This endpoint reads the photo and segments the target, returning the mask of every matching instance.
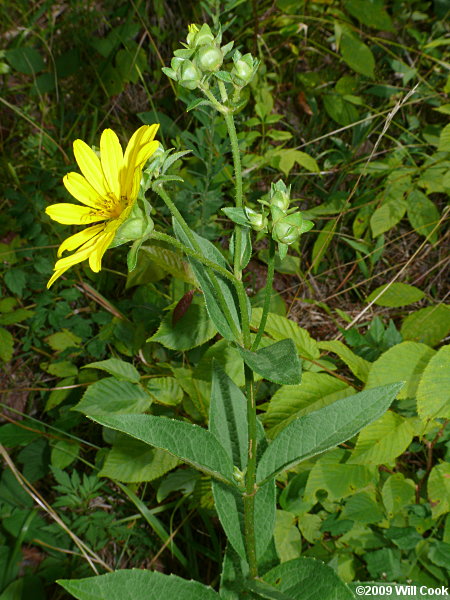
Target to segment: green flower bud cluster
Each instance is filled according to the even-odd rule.
[[[172,59],[170,68],[164,67],[163,72],[184,87],[191,90],[199,88],[207,89],[209,79],[213,76],[222,81],[233,85],[235,92],[235,104],[238,100],[242,89],[250,83],[259,65],[259,61],[249,53],[244,55],[237,50],[234,52],[232,65],[223,65],[227,55],[232,49],[235,42],[232,41],[221,47],[222,37],[221,30],[215,37],[206,23],[199,28],[196,24],[189,25],[189,30],[184,47],[175,51]]]
[[[296,242],[300,238],[301,234],[311,229],[314,226],[312,222],[304,219],[302,213],[296,208],[289,209],[290,201],[290,185],[288,188],[281,179],[278,183],[272,184],[267,205],[269,206],[271,215],[271,230],[272,238],[278,243],[278,247],[280,258],[284,258],[287,253],[288,246]]]
[[[200,29],[197,25],[193,24],[189,26],[189,31],[184,48],[176,50],[172,59],[170,68],[163,68],[163,72],[171,78],[177,81],[184,87],[188,89],[193,90],[200,86],[201,82],[210,75],[218,71],[221,67],[223,63],[225,55],[232,49],[233,42],[221,47],[222,35],[220,31],[215,37],[212,33],[210,28],[207,24],[203,24]]]

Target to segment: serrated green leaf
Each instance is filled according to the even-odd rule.
[[[139,373],[135,367],[132,364],[117,358],[111,358],[103,361],[95,362],[84,365],[84,368],[93,368],[105,371],[120,381],[127,381],[133,383],[139,383],[140,379]]]
[[[174,277],[194,286],[198,285],[188,261],[174,251],[155,245],[146,245],[141,247],[141,252],[144,254],[159,267]]]
[[[291,422],[272,442],[259,461],[257,472],[257,480],[261,481],[304,460],[334,447],[352,437],[364,427],[382,415],[387,409],[403,385],[402,382],[364,391],[337,401],[333,404]]]
[[[414,503],[415,497],[415,485],[414,481],[410,479],[406,479],[402,473],[394,473],[388,477],[384,484],[381,492],[384,505],[386,509],[388,518],[391,518],[398,513],[402,511],[406,505]]]
[[[394,227],[403,217],[405,215],[408,205],[405,199],[398,197],[397,199],[386,202],[376,209],[370,219],[370,224],[372,231],[373,237],[377,237]]]
[[[219,595],[209,587],[203,585],[197,581],[187,580],[174,575],[166,575],[156,571],[133,569],[131,570],[119,570],[112,573],[84,579],[58,580],[57,583],[79,600],[135,600],[139,598],[150,600],[174,599],[179,600],[219,600]]]
[[[166,405],[173,406],[180,404],[183,398],[183,390],[175,377],[157,377],[150,379],[147,385],[147,390],[154,400],[159,403]]]
[[[281,564],[272,569],[263,576],[264,581],[272,585],[279,591],[284,593],[293,600],[354,600],[353,594],[344,582],[340,580],[338,576],[332,568],[319,561],[312,558],[298,558]]]
[[[233,483],[233,465],[225,450],[210,432],[196,425],[163,417],[148,415],[125,414],[118,416],[91,416],[92,419],[102,425],[127,434],[147,444],[164,450],[204,472],[224,482]]]
[[[11,360],[13,353],[14,346],[14,342],[13,337],[10,332],[2,327],[0,327],[0,357],[3,361],[8,362]]]
[[[422,373],[435,351],[424,344],[417,343],[408,341],[395,345],[385,352],[372,364],[367,381],[366,389],[374,388],[387,383],[393,383],[397,381],[405,381],[406,383],[398,395],[399,400],[415,397],[418,384]]]
[[[236,346],[245,363],[254,371],[260,375],[265,379],[283,385],[298,385],[301,381],[301,364],[298,358],[296,347],[291,339],[286,339],[253,352],[239,346]]]
[[[400,331],[404,340],[409,340],[423,343],[432,346],[436,345],[450,333],[450,306],[446,304],[439,304],[420,309],[407,316],[402,323]]]
[[[203,299],[194,298],[192,302],[182,316],[174,322],[173,311],[166,313],[156,333],[146,341],[157,342],[170,349],[181,351],[186,351],[201,345],[208,341],[216,335],[217,331],[209,316],[203,301]]]
[[[71,347],[78,347],[81,345],[82,339],[71,331],[67,329],[63,328],[62,331],[53,334],[44,339],[50,345],[53,350],[58,351],[63,351]]]
[[[5,326],[10,325],[21,322],[29,318],[35,314],[35,311],[24,309],[19,309],[12,312],[8,312],[5,314],[0,315],[0,326],[5,325]]]
[[[320,358],[320,351],[316,342],[309,334],[306,329],[302,328],[296,323],[280,315],[273,313],[269,313],[265,328],[265,332],[277,341],[289,338],[293,341],[301,358],[314,360]],[[252,312],[251,328],[258,329],[262,314],[262,308],[254,308]]]
[[[413,189],[408,195],[407,200],[407,215],[410,222],[415,231],[420,235],[428,237],[431,243],[435,243],[438,239],[438,235],[436,226],[439,222],[440,216],[439,212],[436,206],[424,193],[417,189]]]
[[[410,444],[415,433],[408,420],[398,414],[388,410],[384,415],[362,430],[358,437],[358,440],[350,458],[347,462],[349,464],[370,464],[374,465],[394,463],[396,458],[405,451]]]
[[[368,374],[370,367],[370,363],[356,354],[341,342],[337,340],[318,342],[319,348],[337,354],[341,359],[350,369],[357,378],[364,382],[367,381]]]
[[[340,515],[340,519],[347,519],[366,524],[378,523],[384,519],[384,513],[380,506],[376,501],[374,492],[371,494],[366,491],[362,491],[349,497]]]
[[[375,305],[390,307],[399,307],[414,303],[422,299],[425,295],[423,291],[416,287],[411,285],[398,282],[395,282],[391,284],[385,284],[377,288],[367,297],[366,302],[370,302],[374,301]]]
[[[450,419],[450,345],[446,345],[439,349],[433,357],[429,361],[422,374],[417,390],[417,407],[420,418],[424,420],[438,418]]]
[[[428,499],[429,499],[432,509],[432,513],[433,519],[436,519],[437,517],[450,511],[450,462],[443,462],[434,466],[430,473],[427,484]]]
[[[110,378],[105,378],[91,385],[87,390],[78,404],[73,407],[73,409],[88,416],[95,415],[103,415],[137,413],[143,412],[148,409],[151,404],[152,400],[149,394],[141,387],[126,381],[120,381],[112,377]]]
[[[112,449],[108,453],[102,468],[98,476],[105,477],[124,483],[138,483],[152,481],[160,477],[177,466],[179,463],[178,459],[163,450],[152,448],[144,443],[124,435],[120,435],[115,438]]]
[[[328,453],[314,465],[310,472],[304,494],[303,502],[312,507],[317,501],[317,492],[320,490],[327,492],[327,500],[332,501],[340,501],[344,498],[352,495],[377,480],[378,474],[376,467],[361,465],[355,465],[338,462],[343,459],[340,451],[335,458]]]
[[[438,152],[450,152],[450,124],[449,122],[443,129],[440,135],[439,139]]]

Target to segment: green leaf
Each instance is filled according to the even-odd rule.
[[[127,434],[147,444],[167,451],[171,454],[214,477],[226,482],[233,483],[233,465],[226,452],[212,433],[198,426],[182,421],[178,421],[163,417],[148,415],[136,415],[125,414],[118,416],[90,417],[95,421],[102,425]]]
[[[340,519],[346,519],[366,524],[378,523],[384,519],[384,512],[380,506],[376,501],[374,497],[376,493],[370,494],[365,491],[351,495],[347,501],[341,513]]]
[[[446,345],[439,349],[436,353],[430,360],[424,370],[417,389],[417,407],[419,416],[422,420],[438,418],[450,419],[450,345]]]
[[[329,116],[340,125],[347,126],[353,123],[359,119],[359,113],[357,109],[341,95],[336,93],[323,94],[323,101],[325,109]]]
[[[340,44],[340,48],[342,55],[342,57],[349,67],[354,70],[354,71],[372,79],[374,79],[374,75],[375,59],[369,47],[344,29]]]
[[[297,558],[301,555],[302,547],[301,535],[296,523],[296,516],[292,513],[282,510],[277,510],[274,532],[274,537],[276,550],[281,563]]]
[[[217,331],[208,314],[203,299],[195,297],[181,317],[175,320],[173,311],[168,312],[164,317],[156,333],[146,341],[157,342],[170,349],[181,351],[186,351],[201,345],[209,340],[216,335]]]
[[[293,600],[354,600],[353,594],[344,582],[341,581],[333,569],[323,563],[312,558],[298,558],[276,566],[263,576],[264,581],[272,585],[279,591],[284,593]]]
[[[385,464],[394,464],[396,458],[405,451],[410,444],[414,435],[414,431],[407,419],[398,414],[391,411],[388,411],[374,422],[362,430],[358,437],[357,443],[347,464],[370,464],[374,465]]]
[[[274,166],[278,167],[287,177],[296,163],[310,172],[319,172],[320,170],[318,165],[315,159],[306,153],[293,149],[283,149],[277,151],[274,157],[276,163]]]
[[[71,331],[67,329],[63,328],[62,331],[53,334],[44,339],[50,345],[53,350],[58,351],[63,351],[69,348],[76,348],[81,346],[82,339]]]
[[[196,581],[186,580],[174,575],[166,575],[156,571],[134,569],[130,570],[120,570],[100,576],[76,580],[60,580],[56,582],[79,600],[135,600],[139,598],[150,600],[174,599],[179,600],[219,600],[219,595],[212,589]]]
[[[318,501],[317,492],[320,490],[327,492],[327,501],[340,501],[345,498],[366,487],[377,479],[378,475],[376,467],[348,464],[339,462],[344,457],[340,451],[335,458],[328,453],[316,463],[310,472],[304,494],[303,502],[311,507]]]
[[[181,403],[183,396],[183,390],[175,377],[157,377],[150,379],[147,385],[147,390],[154,400],[159,403],[170,406],[175,406]]]
[[[415,485],[414,481],[410,479],[406,479],[402,473],[395,473],[388,477],[384,484],[381,492],[384,505],[386,509],[388,518],[391,519],[397,514],[403,511],[405,506],[409,504],[413,504],[415,499]]]
[[[216,362],[213,362],[213,369],[209,427],[210,431],[219,441],[233,463],[242,471],[246,470],[248,457],[248,440],[246,398],[240,390],[226,374]],[[242,492],[218,482],[213,482],[213,492],[217,511],[222,525],[230,542],[241,558],[245,559],[246,555],[244,539],[243,505]],[[257,556],[261,556],[265,550],[271,538],[275,514],[275,487],[273,481],[258,491],[255,497],[255,528],[257,544]],[[258,442],[262,443],[264,439],[264,431],[258,422]]]
[[[87,390],[78,404],[73,407],[73,409],[88,416],[95,415],[103,415],[135,413],[147,411],[152,401],[150,396],[144,389],[139,386],[126,381],[120,381],[112,377],[103,379],[91,385]]]
[[[403,217],[405,215],[408,205],[405,199],[400,197],[383,203],[380,207],[375,210],[370,219],[370,224],[372,231],[373,237],[377,237],[394,227]]]
[[[0,325],[10,325],[21,322],[29,318],[35,314],[35,311],[24,309],[19,309],[12,312],[7,312],[6,314],[0,315]]]
[[[436,345],[450,333],[450,306],[446,304],[438,304],[420,309],[409,315],[403,320],[400,331],[404,340],[410,340],[423,343],[432,346]]]
[[[435,520],[438,516],[450,512],[450,462],[443,462],[434,466],[429,475],[427,486],[428,498],[432,508],[432,516]]]
[[[125,483],[138,483],[152,481],[160,477],[177,466],[180,462],[170,454],[162,450],[149,447],[148,445],[139,441],[124,435],[118,435],[115,439],[112,449],[109,450],[99,476],[108,478]]]
[[[371,293],[366,300],[366,302],[371,302],[375,300],[376,305],[388,307],[399,307],[414,303],[422,299],[425,295],[423,291],[416,287],[411,285],[397,282],[380,286]]]
[[[59,440],[52,446],[51,455],[51,466],[61,469],[64,469],[77,459],[80,451],[80,444],[72,440]]]
[[[14,267],[8,269],[5,273],[3,278],[4,282],[10,291],[14,294],[21,297],[26,286],[27,277],[26,272],[19,268]]]
[[[208,270],[200,263],[193,259],[189,259],[191,266],[204,294],[206,305],[209,315],[220,334],[226,339],[234,341],[235,337],[227,320],[217,299],[215,290]],[[216,273],[215,276],[221,292],[230,311],[234,324],[239,332],[241,329],[237,296],[234,287],[229,280],[221,276]],[[192,232],[201,249],[203,256],[225,269],[228,269],[228,265],[225,259],[221,253],[211,242],[200,236]],[[178,239],[187,246],[194,249],[185,234],[175,220],[173,222],[173,228]],[[251,311],[249,301],[248,303],[249,312]]]
[[[450,544],[446,543],[436,540],[434,540],[428,553],[428,557],[433,563],[437,565],[448,569],[450,562]]]
[[[319,348],[337,354],[341,359],[350,369],[357,378],[364,382],[367,382],[368,373],[371,365],[368,361],[357,355],[344,344],[337,340],[333,340],[329,341],[318,342]]]
[[[152,245],[141,246],[141,252],[150,260],[165,271],[174,277],[191,285],[197,286],[197,282],[188,261],[175,252],[159,246]]]
[[[438,235],[436,226],[439,222],[440,216],[439,212],[434,203],[422,192],[417,189],[413,189],[409,194],[407,198],[407,215],[411,225],[418,234],[429,238],[431,243],[435,243],[438,239]]]
[[[332,240],[335,233],[335,222],[331,220],[326,223],[317,237],[314,243],[312,253],[313,269],[314,275],[318,272],[320,265],[321,261],[323,257],[327,251],[328,247]]]
[[[449,122],[443,129],[440,135],[439,139],[438,152],[450,152],[450,124]]]
[[[15,70],[28,75],[32,75],[37,73],[45,68],[45,63],[40,53],[34,48],[27,46],[22,46],[22,47],[10,49],[6,51],[5,56],[9,63]]]
[[[298,358],[297,351],[294,342],[290,339],[285,339],[266,347],[260,349],[254,352],[238,346],[237,347],[245,363],[254,371],[264,378],[277,384],[294,385],[300,384],[301,380],[301,364]]]
[[[383,414],[388,408],[403,384],[396,383],[371,390],[367,390],[337,401],[333,404],[291,422],[272,442],[261,458],[257,469],[257,480],[261,481],[306,459],[332,448],[354,436],[364,427]]]
[[[218,440],[234,464],[242,471],[246,470],[248,455],[247,400],[241,391],[217,363],[213,360],[212,386],[210,403],[209,430]]]
[[[215,503],[219,518],[229,541],[240,557],[245,559],[246,555],[245,549],[244,510],[242,494],[238,489],[225,485],[220,482],[213,481],[212,486]],[[271,480],[259,488],[255,496],[255,527],[256,549],[257,559],[261,558],[271,539],[275,520],[276,494],[275,481]]]
[[[249,219],[247,217],[244,209],[235,207],[226,207],[221,209],[227,216],[231,221],[235,223],[245,227],[249,227],[250,223]]]
[[[269,435],[272,439],[281,429],[285,427],[294,419],[300,417],[331,404],[340,399],[354,393],[354,389],[341,380],[327,374],[310,372],[304,372],[301,385],[297,386],[284,386],[278,389],[271,399],[264,418],[264,424],[269,430]]]
[[[3,361],[8,362],[11,360],[13,354],[14,344],[13,337],[10,332],[2,327],[0,327],[0,357]]]
[[[265,332],[276,340],[281,340],[289,338],[293,341],[301,358],[314,360],[320,358],[320,351],[316,342],[310,335],[306,329],[302,328],[296,323],[280,315],[273,313],[269,313],[265,328]],[[254,308],[252,312],[251,328],[258,329],[262,314],[262,308]]]
[[[366,26],[379,30],[392,32],[395,31],[391,18],[384,8],[383,5],[383,0],[345,0],[344,5],[346,10],[353,16]]]
[[[417,388],[421,374],[431,358],[435,354],[434,350],[423,344],[408,341],[395,345],[385,352],[372,364],[367,381],[366,389],[374,388],[387,383],[393,383],[397,381],[405,381],[406,383],[398,395],[399,400],[415,397]]]
[[[96,368],[107,372],[112,375],[117,379],[121,381],[127,381],[133,383],[139,383],[140,379],[139,373],[135,367],[132,364],[117,358],[111,358],[103,361],[95,362],[84,365],[84,368]]]

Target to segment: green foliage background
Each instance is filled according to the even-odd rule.
[[[136,270],[127,275],[124,248],[105,254],[105,267],[97,276],[82,264],[71,270],[49,291],[44,288],[53,268],[56,246],[69,232],[43,215],[47,204],[69,199],[60,181],[75,166],[70,144],[76,137],[95,145],[103,128],[112,127],[124,141],[142,123],[161,122],[160,138],[165,146],[192,152],[174,165],[186,182],[172,187],[173,199],[191,227],[226,252],[223,233],[229,225],[220,209],[230,202],[232,167],[224,125],[207,108],[185,113],[192,96],[160,73],[192,22],[222,23],[225,36],[263,61],[238,119],[247,197],[251,207],[280,176],[288,178],[298,205],[316,225],[277,267],[276,287],[266,331],[272,342],[291,337],[304,366],[302,385],[280,385],[261,380],[258,386],[258,415],[271,438],[293,420],[361,390],[403,380],[407,382],[393,408],[347,444],[311,459],[279,477],[274,550],[282,562],[301,556],[319,559],[332,566],[344,580],[414,581],[432,588],[448,582],[450,559],[450,419],[448,268],[448,196],[450,189],[450,101],[448,9],[445,2],[361,0],[246,2],[71,2],[4,2],[0,9],[3,48],[0,52],[1,104],[0,349],[2,420],[0,439],[5,464],[0,483],[0,600],[69,597],[53,581],[93,574],[85,553],[100,570],[137,567],[163,570],[217,586],[225,539],[213,507],[210,479],[179,463],[167,453],[87,421],[83,415],[149,412],[207,425],[213,358],[239,387],[244,383],[239,353],[216,335],[188,262],[160,243],[148,244],[140,254]],[[267,249],[264,241],[258,240],[245,279],[254,306],[252,327],[258,328]],[[153,218],[161,230],[171,228],[168,211],[155,196]]]

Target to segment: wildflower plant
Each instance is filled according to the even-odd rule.
[[[133,241],[127,266],[133,269],[141,243],[146,239],[161,241],[188,258],[214,328],[241,356],[246,383],[242,391],[218,364],[213,364],[208,430],[188,422],[150,414],[89,415],[95,422],[168,452],[211,478],[216,511],[228,540],[223,562],[219,593],[199,582],[146,570],[122,570],[88,579],[60,581],[64,588],[80,600],[166,599],[195,600],[258,598],[293,600],[308,598],[335,598],[351,600],[354,594],[329,566],[310,558],[300,558],[279,564],[273,541],[276,504],[276,478],[280,473],[351,438],[386,411],[402,386],[401,382],[366,390],[339,400],[305,416],[294,419],[269,442],[257,416],[254,374],[280,385],[301,385],[301,363],[294,340],[287,338],[272,342],[264,334],[268,317],[274,276],[276,248],[281,258],[313,225],[292,202],[290,186],[281,181],[274,182],[257,209],[248,206],[243,193],[241,159],[233,114],[239,109],[242,93],[258,69],[258,60],[233,48],[233,41],[223,45],[221,32],[214,34],[206,23],[200,27],[191,24],[184,47],[176,51],[166,75],[198,95],[187,110],[206,104],[223,116],[228,132],[234,164],[235,203],[222,210],[234,225],[229,244],[232,266],[216,246],[190,229],[168,193],[167,182],[183,182],[179,176],[168,174],[168,169],[184,152],[173,154],[158,147],[154,138],[158,126],[140,128],[132,137],[123,155],[116,135],[108,129],[101,135],[100,158],[81,141],[74,142],[75,155],[83,176],[71,172],[64,180],[67,190],[85,206],[58,204],[46,210],[51,217],[62,223],[91,225],[65,241],[58,251],[77,250],[74,254],[57,262],[49,285],[69,267],[87,258],[92,269],[98,272],[106,248]],[[268,268],[260,321],[255,326],[242,275],[252,253],[252,232],[269,241]],[[149,201],[143,194],[151,190],[162,198],[172,215],[173,236],[155,229],[151,218]],[[152,159],[140,178],[147,159]]]

